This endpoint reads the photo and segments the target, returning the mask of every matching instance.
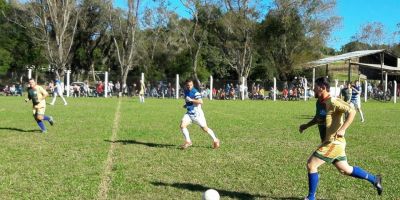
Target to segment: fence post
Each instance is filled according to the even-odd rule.
[[[108,72],[107,71],[103,74],[105,74],[105,78],[104,83],[105,81],[104,86],[104,97],[107,98],[109,89],[108,86]]]
[[[176,99],[179,99],[179,74],[176,74],[176,90],[175,91],[176,95]]]
[[[214,76],[210,75],[210,90],[209,99],[212,100],[213,98],[213,77]]]
[[[396,105],[397,101],[397,81],[394,81],[394,102]]]
[[[316,70],[314,66],[313,71],[312,84],[312,88],[314,91],[315,83],[315,76]]]
[[[308,100],[307,99],[307,80],[304,76],[304,101]]]
[[[245,79],[246,78],[242,77],[242,84],[241,99],[244,100],[245,99],[244,94],[245,96],[245,88],[246,90],[245,85]]]
[[[32,68],[28,68],[28,79],[31,79],[32,77]]]
[[[66,88],[67,92],[65,93],[67,93],[67,97],[69,97],[70,93],[70,76],[71,70],[68,70],[66,71],[67,75],[67,83]]]
[[[338,79],[335,79],[335,88],[334,93],[335,91],[334,96],[335,97],[337,97],[337,89],[338,83]]]
[[[388,75],[388,74],[385,70],[385,86],[384,91],[386,95],[387,89]]]
[[[273,81],[273,101],[276,101],[276,79],[274,76]]]
[[[364,82],[364,102],[367,102],[368,96],[368,83],[366,79]]]

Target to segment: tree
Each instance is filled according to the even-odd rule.
[[[357,41],[363,43],[368,44],[370,48],[379,48],[380,44],[381,46],[383,42],[384,41],[386,36],[385,35],[384,25],[380,22],[370,22],[365,24],[360,27],[360,31],[357,34],[352,37],[352,41]]]
[[[79,15],[79,10],[77,6],[78,1],[72,0],[59,1],[55,0],[45,0],[39,1],[31,0],[20,6],[21,6],[24,11],[22,16],[20,12],[14,12],[14,21],[22,26],[29,32],[36,43],[43,46],[46,50],[46,57],[49,63],[55,71],[57,77],[63,76],[63,71],[69,67],[71,48],[73,44]]]
[[[331,15],[332,10],[337,3],[333,0],[297,0],[291,1],[279,0],[275,0],[272,8],[261,25],[259,36],[260,43],[264,46],[262,53],[272,67],[276,69],[280,79],[286,80],[293,76],[295,71],[295,67],[321,56],[321,50],[325,45],[326,41],[335,25],[339,22],[340,18]]]
[[[140,0],[128,0],[128,7],[126,11],[118,10],[114,10],[110,4],[110,14],[109,18],[111,29],[111,34],[113,38],[114,45],[116,49],[117,59],[119,64],[121,80],[122,85],[126,85],[126,82],[129,71],[134,67],[134,59],[137,54],[137,38],[136,33],[139,27],[139,19],[138,21],[139,12]]]

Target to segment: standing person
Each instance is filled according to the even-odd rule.
[[[346,130],[352,122],[356,113],[353,107],[340,99],[330,97],[329,90],[330,88],[329,83],[327,78],[323,77],[315,81],[316,85],[314,89],[315,95],[318,99],[316,103],[316,114],[314,118],[306,124],[300,125],[299,129],[300,133],[317,123],[320,133],[321,143],[318,148],[309,158],[307,163],[309,190],[308,196],[304,199],[312,200],[316,199],[315,195],[317,190],[319,177],[318,168],[325,163],[331,163],[342,173],[356,178],[368,180],[377,189],[378,195],[381,195],[383,188],[381,183],[382,179],[380,175],[375,176],[368,172],[357,166],[350,166],[347,161],[347,158],[345,153],[346,141],[344,137]],[[343,114],[348,112],[348,116],[343,123]]]
[[[63,88],[60,81],[57,79],[56,78],[55,83],[52,102],[51,101],[50,105],[54,105],[54,104],[56,100],[57,96],[61,96],[59,97],[63,100],[65,107],[67,104],[67,102],[63,96]]]
[[[352,89],[351,82],[347,82],[347,84],[345,86],[341,91],[341,96],[342,100],[343,100],[348,103],[350,103],[352,95]]]
[[[104,94],[103,95],[104,91],[104,86],[102,82],[103,81],[98,81],[98,84],[96,88],[97,97],[102,97]]]
[[[185,140],[184,144],[180,148],[185,149],[193,145],[192,144],[187,127],[189,125],[193,122],[201,127],[203,131],[209,134],[213,140],[213,148],[215,149],[220,147],[220,141],[215,135],[213,131],[207,125],[206,121],[205,116],[201,107],[203,103],[201,98],[201,94],[193,87],[193,80],[189,79],[185,81],[185,88],[184,92],[185,102],[184,108],[188,109],[186,113],[182,119],[180,126],[182,132],[184,136]]]
[[[46,133],[48,131],[47,130],[43,122],[43,120],[48,121],[52,126],[54,123],[52,116],[46,116],[45,113],[46,104],[45,99],[48,95],[47,91],[40,86],[36,84],[35,80],[30,78],[29,83],[28,94],[28,98],[24,100],[27,101],[31,100],[33,104],[33,115],[37,123],[40,128],[42,133]]]
[[[145,101],[144,95],[145,93],[145,85],[143,81],[144,80],[140,80],[140,86],[139,97],[140,103],[144,103]]]
[[[363,113],[361,109],[361,100],[360,95],[362,91],[362,89],[359,81],[357,79],[354,86],[351,86],[352,93],[351,98],[351,103],[356,109],[360,114],[361,118],[361,122],[365,122]]]

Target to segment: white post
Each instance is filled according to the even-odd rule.
[[[67,70],[67,82],[66,89],[67,91],[66,92],[68,98],[70,94],[70,76],[71,70]]]
[[[28,68],[28,79],[31,79],[32,77],[32,69],[30,68]]]
[[[141,82],[142,80],[144,84],[144,73],[141,73]]]
[[[334,97],[337,97],[337,91],[338,83],[338,79],[335,79],[335,84]]]
[[[241,99],[244,100],[245,98],[244,94],[245,96],[245,88],[246,90],[245,85],[245,79],[246,78],[242,77],[242,84]]]
[[[387,89],[388,75],[388,74],[385,70],[385,86],[384,91],[386,95]]]
[[[176,74],[176,90],[175,91],[176,95],[176,99],[179,99],[179,74]]]
[[[276,79],[274,76],[273,81],[273,101],[276,101],[276,90],[277,92],[276,87]]]
[[[368,94],[368,83],[366,79],[364,82],[364,102],[367,102]]]
[[[212,100],[213,98],[213,77],[214,76],[210,75],[210,90],[209,99]]]
[[[108,92],[108,73],[106,70],[105,74],[104,89],[104,97],[107,98]]]
[[[316,70],[314,66],[313,71],[312,84],[312,88],[314,91],[315,83],[315,70]]]
[[[308,90],[307,85],[307,80],[308,79],[304,78],[304,101],[308,100],[307,99],[307,88]]]
[[[397,81],[394,81],[394,103],[397,103]]]

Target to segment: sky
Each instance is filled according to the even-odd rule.
[[[327,42],[327,46],[335,49],[340,50],[342,46],[350,42],[352,36],[356,35],[360,30],[362,26],[370,22],[379,22],[383,24],[385,33],[388,38],[394,32],[400,30],[400,26],[398,29],[396,24],[400,24],[400,0],[336,0],[337,4],[333,14],[342,17],[341,24],[332,31],[331,37]],[[171,8],[175,10],[180,15],[187,18],[189,15],[179,0],[169,0],[171,3]],[[115,4],[118,6],[126,4],[126,0],[114,0]],[[261,0],[268,4],[273,0]],[[153,0],[147,0],[147,3],[155,2]],[[384,43],[388,43],[391,41],[384,41]]]

